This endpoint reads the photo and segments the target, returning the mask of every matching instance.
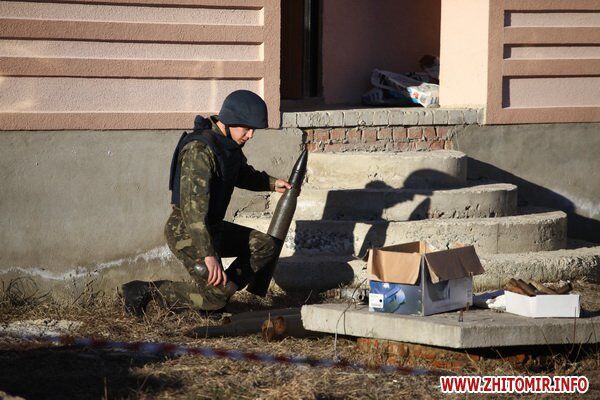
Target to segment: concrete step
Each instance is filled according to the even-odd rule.
[[[335,190],[303,188],[294,217],[299,220],[376,220],[399,221],[418,220],[430,218],[476,218],[497,217],[514,215],[517,210],[517,187],[511,184],[491,183],[483,184],[475,182],[463,188],[434,190],[420,189],[347,189]],[[270,195],[269,204],[269,212],[274,211],[281,194],[275,192]]]
[[[484,290],[498,288],[508,279],[514,277],[526,280],[536,280],[542,282],[557,282],[563,280],[585,280],[593,282],[600,282],[600,246],[549,251],[511,254],[489,254],[480,256],[486,272],[485,274],[475,277],[475,282],[478,289]]]
[[[298,220],[292,222],[281,255],[304,254],[362,255],[369,248],[421,240],[427,240],[440,249],[455,243],[472,244],[481,254],[512,253],[563,249],[566,244],[566,228],[567,220],[565,212],[531,208],[522,210],[522,215],[494,218],[447,219],[395,222],[381,221],[362,222],[323,220],[308,221]],[[268,215],[257,218],[244,213],[235,217],[234,222],[266,233],[272,217]]]
[[[600,246],[563,250],[508,254],[479,254],[480,258],[486,272],[474,278],[474,286],[477,291],[501,288],[503,284],[511,278],[518,278],[526,280],[536,280],[540,282],[558,282],[562,280],[584,280],[594,282],[600,282]],[[285,291],[303,290],[325,291],[329,289],[347,285],[355,287],[367,285],[366,261],[349,257],[325,255],[314,255],[312,256],[295,256],[280,258],[274,278],[276,284]]]
[[[385,187],[398,188],[405,187],[418,188],[441,187],[457,185],[461,185],[466,182],[467,158],[464,153],[453,151],[443,151],[388,153],[363,153],[359,152],[345,153],[311,153],[309,157],[305,187],[329,189],[329,188],[358,189],[376,187]]]
[[[472,309],[464,313],[462,321],[457,323],[457,312],[451,312],[424,317],[370,312],[368,306],[360,305],[350,307],[346,304],[318,304],[303,306],[301,312],[304,327],[308,330],[346,335],[461,349],[491,347],[589,343],[600,343],[600,335],[595,334],[600,328],[600,316],[578,318],[575,330],[573,318],[528,318],[506,313],[497,313],[490,310],[482,310]]]

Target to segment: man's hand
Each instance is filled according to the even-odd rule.
[[[275,191],[280,193],[284,193],[287,189],[291,189],[292,187],[290,183],[282,179],[277,179],[275,183]]]
[[[207,280],[209,284],[216,286],[221,284],[226,285],[227,283],[227,277],[222,266],[217,257],[213,256],[208,256],[204,258],[204,259],[208,272],[208,276]]]

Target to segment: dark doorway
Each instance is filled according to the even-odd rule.
[[[295,100],[318,97],[321,95],[320,61],[320,33],[321,29],[320,12],[320,0],[287,0],[282,2],[281,35],[281,98],[285,100]]]

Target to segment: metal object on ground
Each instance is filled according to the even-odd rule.
[[[535,288],[520,280],[511,278],[507,284],[506,289],[515,293],[522,294],[528,296],[536,296],[536,290]]]
[[[369,289],[367,288],[341,288],[331,289],[325,292],[324,296],[329,299],[350,300],[354,302],[362,303],[366,303],[368,301]]]
[[[505,284],[504,289],[511,292],[527,296],[529,296],[529,294],[516,285],[516,281],[513,280],[515,279],[511,279],[510,281]]]
[[[286,337],[306,337],[310,335],[314,335],[315,333],[307,331],[304,327],[300,315],[288,315],[284,316],[279,316],[273,319],[268,319],[264,321],[261,327],[261,331],[263,339],[268,342],[285,338]]]
[[[566,294],[570,293],[573,289],[572,283],[568,282],[566,284],[554,290],[558,294]]]
[[[531,284],[539,291],[545,294],[558,294],[554,290],[536,281],[531,281]]]
[[[188,331],[185,335],[197,338],[230,337],[240,336],[254,334],[261,332],[262,325],[265,319],[273,319],[278,317],[293,318],[297,318],[301,324],[299,308],[288,308],[284,309],[268,310],[263,311],[247,312],[231,316],[228,321],[222,325],[208,326],[201,326]]]
[[[256,295],[264,297],[266,295],[270,282],[275,270],[284,241],[290,227],[297,203],[297,199],[300,194],[301,187],[306,173],[308,157],[308,151],[304,149],[295,164],[289,179],[292,188],[285,191],[278,202],[271,221],[267,234],[273,238],[276,244],[275,255],[272,261],[258,272],[255,276],[254,280],[249,284],[246,290]]]

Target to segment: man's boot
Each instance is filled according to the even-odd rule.
[[[121,294],[124,300],[125,309],[127,313],[137,316],[142,316],[149,302],[152,300],[155,287],[154,282],[147,282],[135,280],[127,283],[121,286]]]

